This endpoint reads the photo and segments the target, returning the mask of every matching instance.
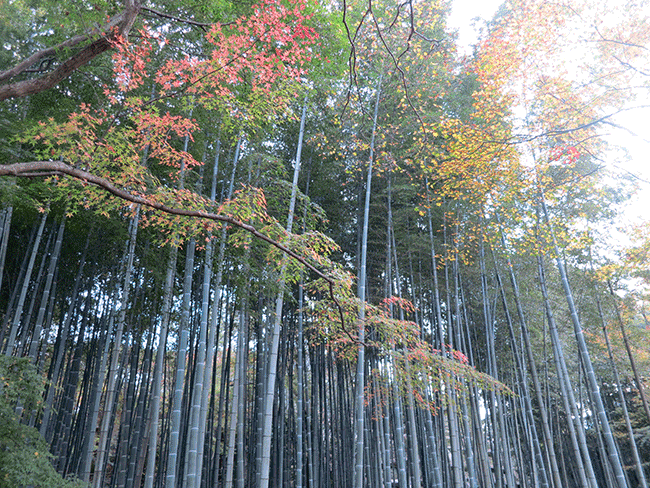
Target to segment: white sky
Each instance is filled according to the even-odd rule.
[[[646,108],[631,111],[618,116],[614,119],[623,129],[611,129],[610,141],[627,151],[629,155],[629,161],[622,158],[618,161],[613,154],[608,162],[613,166],[613,170],[618,174],[633,174],[639,186],[639,191],[629,204],[626,214],[629,218],[637,221],[642,220],[646,221],[650,220],[650,123],[650,110]]]
[[[491,20],[498,8],[503,2],[503,0],[452,0],[452,11],[447,20],[450,28],[458,30],[459,36],[458,41],[460,52],[471,53],[471,45],[476,42],[478,30],[485,22]]]
[[[625,212],[628,219],[635,221],[650,221],[650,107],[645,109],[631,110],[619,115],[613,120],[624,129],[607,128],[609,143],[622,147],[629,155],[629,160],[621,156],[621,152],[606,155],[607,163],[616,175],[633,174],[638,177],[639,192],[627,207]],[[492,18],[504,0],[453,0],[451,16],[447,19],[449,28],[458,31],[459,36],[458,40],[460,53],[471,54],[472,46],[476,41],[481,27]],[[650,94],[648,94],[646,105],[650,106]],[[645,103],[637,100],[636,105]]]

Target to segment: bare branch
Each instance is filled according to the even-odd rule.
[[[424,126],[424,123],[418,111],[413,104],[412,101],[407,83],[405,74],[399,64],[399,60],[410,48],[410,41],[414,32],[413,23],[413,17],[412,4],[411,6],[411,31],[406,42],[407,46],[401,54],[396,58],[384,38],[382,34],[376,18],[373,11],[371,11],[372,18],[376,28],[379,37],[391,59],[396,70],[399,72],[406,99],[421,125]]]
[[[350,78],[345,104],[342,112],[344,112],[349,104],[351,91],[353,86],[357,88],[357,92],[360,91],[358,83],[357,72],[357,60],[355,40],[356,40],[365,19],[370,12],[370,7],[365,11],[354,33],[353,37],[347,20],[347,2],[344,0],[343,5],[343,19],[342,19],[350,45],[350,53],[348,58],[349,72],[349,80]]]
[[[189,19],[180,18],[148,7],[143,7],[142,10],[153,14],[159,17],[194,26],[201,28],[205,32],[209,26],[210,28],[213,24],[209,23],[205,23],[199,22]]]
[[[642,75],[647,77],[650,76],[650,72],[644,71],[640,69],[635,67],[631,64],[625,61],[614,55],[613,54],[613,58],[617,60],[623,67],[630,69]]]

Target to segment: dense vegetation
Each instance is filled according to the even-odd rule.
[[[645,224],[626,228],[628,242],[615,245],[609,235],[637,182],[609,170],[614,154],[605,135],[616,114],[648,96],[650,31],[645,5],[517,0],[502,5],[470,56],[459,55],[446,20],[451,6],[445,1],[370,2],[134,0],[90,2],[14,0],[0,4],[0,321],[0,486],[185,487],[585,487],[646,487],[650,469],[650,412],[647,400],[650,329],[646,316],[650,235]]]

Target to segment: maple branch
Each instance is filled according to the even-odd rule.
[[[101,29],[93,29],[87,33],[75,36],[53,47],[43,49],[35,53],[12,68],[0,72],[0,81],[4,81],[15,77],[24,72],[29,72],[29,68],[44,59],[54,55],[62,49],[74,47],[83,42],[103,32],[108,32],[123,22],[125,13],[124,12],[111,18]]]
[[[164,99],[175,98],[186,92],[188,89],[227,67],[246,55],[263,37],[258,37],[253,39],[251,43],[236,56],[230,59],[221,65],[214,69],[205,73],[194,80],[187,83],[181,87],[157,97],[153,97],[142,105],[147,106]]]
[[[631,107],[622,108],[585,123],[571,127],[548,130],[527,136],[514,134],[516,135],[502,139],[495,139],[487,138],[482,143],[491,144],[516,145],[524,143],[528,143],[542,138],[559,136],[572,133],[590,128],[602,124],[610,125],[619,128],[623,128],[610,120],[617,115],[629,111],[644,108],[650,108],[650,105],[645,104]]]
[[[630,69],[644,76],[650,76],[650,72],[647,72],[635,67],[630,63],[624,61],[615,55],[611,56],[616,60],[624,67],[628,69]]]
[[[23,177],[67,175],[86,183],[90,183],[105,190],[109,193],[123,200],[161,211],[173,215],[206,219],[223,222],[245,230],[254,236],[274,246],[284,253],[297,260],[320,277],[330,282],[331,278],[320,271],[295,252],[259,231],[254,227],[230,216],[213,213],[201,210],[192,210],[171,207],[165,204],[151,200],[143,196],[136,195],[117,187],[110,181],[83,170],[74,167],[62,162],[54,161],[32,161],[21,163],[16,163],[0,166],[0,177],[6,175]]]
[[[251,225],[230,216],[218,214],[200,210],[191,210],[171,207],[163,203],[153,201],[143,196],[134,195],[127,191],[117,187],[110,181],[88,172],[58,161],[32,161],[28,162],[0,165],[0,176],[33,177],[63,175],[67,175],[83,182],[92,184],[123,200],[164,212],[173,215],[205,219],[222,222],[244,230],[259,239],[275,247],[283,253],[298,261],[308,269],[328,283],[331,299],[338,309],[343,328],[346,330],[342,306],[334,294],[335,279],[321,271],[297,253],[274,239],[261,232]]]
[[[110,49],[112,45],[108,38],[103,37],[93,42],[81,51],[70,58],[50,73],[37,78],[22,81],[6,85],[0,87],[0,100],[23,97],[41,92],[53,87],[63,80],[68,77],[76,70],[100,54]]]
[[[23,73],[27,72],[30,67],[47,57],[54,54],[61,49],[77,46],[97,35],[101,36],[73,55],[51,72],[37,78],[29,79],[7,84],[0,86],[0,100],[23,97],[41,92],[51,88],[70,76],[74,71],[90,62],[94,58],[113,47],[112,40],[117,34],[127,35],[141,9],[140,1],[134,2],[130,1],[124,11],[115,16],[99,29],[94,29],[86,34],[78,35],[51,48],[44,49],[34,54],[10,69],[0,72],[0,81],[10,80]]]
[[[552,136],[557,136],[575,132],[581,130],[587,129],[602,123],[607,123],[609,119],[624,111],[628,109],[621,109],[593,120],[576,126],[562,129],[556,129],[550,130],[532,137],[528,140],[525,140],[525,142],[529,142],[536,139],[547,136],[554,137]]]
[[[353,336],[347,328],[342,307],[336,298],[335,298],[333,286],[333,280],[328,280],[329,291],[331,299],[334,301],[338,309],[340,321],[341,321],[342,328],[345,333],[352,342],[361,345],[370,347],[370,345],[363,341],[359,341],[358,337]]]
[[[648,47],[638,44],[630,42],[613,39],[606,38],[600,31],[597,26],[593,26],[600,38],[600,41],[589,41],[592,42],[601,42],[617,44],[623,46],[636,48],[647,51]]]
[[[61,49],[73,47],[88,39],[88,35],[78,35],[53,47],[40,50],[18,64],[12,68],[0,72],[0,81],[4,81],[12,78],[24,72],[29,72],[29,68],[44,59],[55,54]]]
[[[647,50],[649,49],[645,46],[630,42],[607,38],[601,32],[598,26],[590,22],[592,28],[593,28],[600,38],[600,40],[593,40],[587,39],[586,42],[589,43],[600,42],[611,43],[625,46],[630,47],[638,48],[643,50]],[[566,8],[579,18],[584,21],[583,16],[574,8],[570,5],[564,5],[565,9]]]

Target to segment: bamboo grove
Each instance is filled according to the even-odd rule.
[[[0,487],[326,487],[647,488],[650,469],[648,274],[648,224],[626,227],[622,245],[610,235],[638,182],[610,170],[613,153],[607,134],[617,114],[643,104],[649,89],[650,9],[642,2],[512,0],[500,7],[470,55],[460,55],[447,20],[452,5],[446,1],[369,2],[132,0],[87,2],[14,0],[0,4],[3,49],[0,55],[0,377]]]

